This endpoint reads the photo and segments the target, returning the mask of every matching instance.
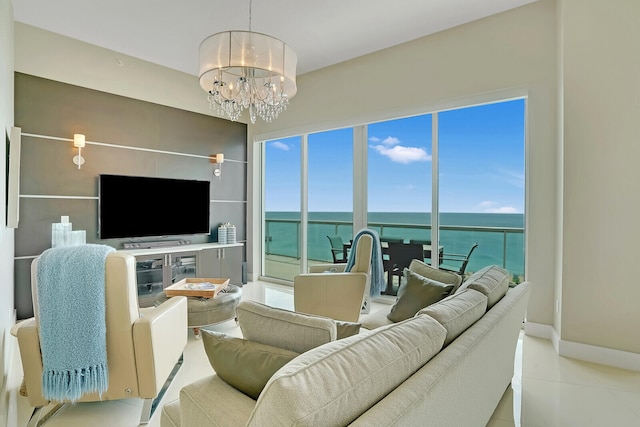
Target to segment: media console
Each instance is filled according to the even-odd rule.
[[[242,286],[243,280],[242,268],[243,258],[243,243],[224,244],[216,243],[205,243],[203,244],[182,244],[174,246],[156,246],[149,248],[125,248],[118,251],[130,253],[136,258],[139,300],[141,307],[152,306],[158,293],[175,282],[187,277],[222,277],[230,279],[230,283]]]

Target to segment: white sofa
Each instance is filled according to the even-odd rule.
[[[514,356],[528,301],[530,284],[526,282],[512,288],[502,297],[508,286],[508,277],[496,277],[494,268],[466,280],[451,296],[418,312],[414,317],[339,340],[334,340],[335,332],[327,338],[328,342],[303,353],[284,365],[267,382],[256,401],[232,387],[215,374],[182,388],[180,399],[163,406],[161,427],[242,426],[402,426],[473,427],[486,425],[510,382],[514,372]],[[270,334],[266,333],[260,339],[268,342]],[[291,341],[296,340],[296,335],[288,331]]]

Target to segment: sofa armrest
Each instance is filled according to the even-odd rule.
[[[322,264],[312,265],[308,267],[308,272],[311,273],[339,272],[345,272],[346,267],[347,263],[340,263],[336,264]]]
[[[294,305],[296,311],[315,314],[338,320],[353,322],[358,322],[369,278],[367,273],[350,273],[298,274],[294,279]]]
[[[337,336],[336,324],[334,320],[276,308],[250,301],[243,301],[236,308],[237,318],[244,338],[248,340],[285,349],[299,353],[302,353],[325,343],[336,340]]]
[[[187,297],[178,296],[171,298],[153,310],[145,311],[143,316],[133,323],[133,334],[136,362],[138,373],[138,384],[140,396],[144,398],[152,398],[156,397],[182,353],[187,343]]]
[[[34,407],[45,406],[50,402],[42,396],[42,381],[43,365],[38,331],[35,318],[29,318],[14,325],[11,329],[11,334],[17,338],[20,351],[21,360],[24,374],[24,379],[28,395],[30,405]]]

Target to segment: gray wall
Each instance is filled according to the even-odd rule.
[[[32,316],[29,270],[31,260],[51,245],[51,223],[59,222],[62,215],[69,215],[74,230],[87,230],[87,243],[101,243],[120,249],[129,239],[100,240],[97,235],[97,190],[99,173],[211,180],[211,235],[166,237],[171,240],[183,238],[199,243],[217,240],[216,227],[227,220],[237,226],[237,240],[245,241],[247,155],[246,151],[247,125],[196,113],[75,86],[20,73],[15,73],[15,124],[23,129],[20,183],[20,222],[15,234],[15,301],[19,319]],[[82,151],[85,163],[80,170],[71,162],[77,151],[71,140],[74,133],[86,134],[87,145]],[[188,209],[188,201],[177,195],[151,194],[143,197],[161,197],[166,200],[167,209]],[[225,158],[220,179],[213,176],[214,164],[204,157],[222,152]],[[154,212],[148,212],[151,221]],[[134,240],[161,240],[156,238]]]

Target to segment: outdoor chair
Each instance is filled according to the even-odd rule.
[[[344,256],[345,251],[344,248],[344,243],[342,237],[338,235],[333,236],[327,236],[330,242],[331,248],[331,252],[334,264],[337,263],[343,263],[347,262]]]
[[[444,253],[441,259],[441,265],[438,267],[443,270],[453,272],[458,274],[463,278],[470,258],[475,249],[478,247],[478,243],[474,243],[467,254],[450,254]]]
[[[423,244],[419,243],[409,243],[409,244],[393,242],[389,242],[386,252],[389,258],[387,262],[387,287],[385,291],[385,295],[396,295],[398,290],[393,287],[394,277],[398,277],[398,289],[400,287],[405,268],[408,268],[412,260],[417,259],[423,262]]]

